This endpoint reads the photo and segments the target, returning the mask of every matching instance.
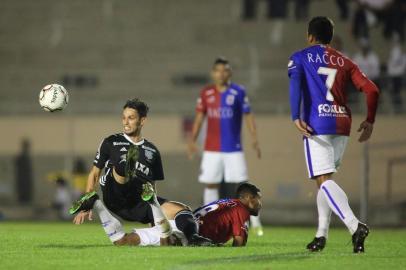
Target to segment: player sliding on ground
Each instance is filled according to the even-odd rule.
[[[371,136],[376,113],[379,93],[375,84],[368,79],[352,61],[333,48],[329,46],[333,36],[333,23],[328,17],[315,17],[309,23],[307,37],[310,46],[293,54],[288,64],[288,72],[290,80],[290,98],[292,118],[297,128],[304,137],[304,149],[310,178],[315,180],[318,187],[317,204],[319,219],[318,229],[314,240],[306,246],[311,251],[319,251],[325,248],[332,210],[344,223],[352,235],[353,249],[354,253],[364,252],[364,242],[369,233],[369,228],[358,220],[349,206],[347,195],[333,179],[333,173],[336,172],[341,162],[350,132],[351,122],[351,112],[347,105],[347,97],[346,93],[347,85],[350,81],[361,91],[365,93],[368,112],[366,120],[362,122],[358,130],[361,134],[359,142],[366,142]]]
[[[148,203],[141,199],[142,185],[148,182],[153,183],[164,179],[162,164],[160,153],[154,145],[142,137],[141,131],[146,121],[149,108],[146,104],[138,99],[134,99],[126,102],[123,108],[122,117],[123,133],[114,134],[103,140],[96,155],[93,167],[88,177],[87,194],[72,207],[70,213],[77,214],[74,219],[74,224],[81,224],[86,218],[91,220],[92,213],[91,209],[95,209],[101,219],[104,228],[113,242],[121,239],[123,235],[121,223],[109,213],[110,212],[125,220],[152,224],[157,221],[154,220],[156,207],[152,204]],[[198,235],[198,229],[192,213],[189,208],[182,204],[157,197],[157,202],[161,205],[163,213],[170,219],[174,220],[177,226],[185,235],[190,245],[211,245],[211,241]],[[103,201],[97,200],[96,187],[98,181],[100,184],[103,196]],[[103,168],[106,172],[101,176]]]
[[[213,244],[223,244],[233,239],[232,246],[246,246],[248,235],[248,222],[251,215],[257,216],[262,206],[260,190],[254,185],[247,183],[242,183],[237,190],[237,199],[225,199],[216,201],[201,207],[194,211],[194,215],[199,225],[199,234],[212,240]],[[107,211],[101,213],[98,211],[104,229],[107,235],[115,245],[148,246],[185,245],[190,245],[183,232],[178,229],[174,220],[168,220],[161,209],[155,192],[151,184],[147,183],[143,185],[142,198],[148,202],[151,206],[153,211],[155,226],[151,228],[135,229],[130,233],[125,233],[121,224],[116,218]],[[91,204],[97,210],[102,204],[97,195],[92,196],[83,203],[88,209]],[[115,226],[105,226],[106,222],[113,222]]]

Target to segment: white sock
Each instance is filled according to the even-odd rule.
[[[259,216],[252,216],[251,214],[250,219],[250,225],[253,229],[254,228],[262,227],[262,226]]]
[[[170,224],[167,218],[163,212],[159,203],[155,194],[151,203],[150,201],[150,205],[152,210],[155,226],[160,229],[161,238],[165,238],[169,237],[172,232]]]
[[[318,228],[316,234],[316,238],[323,237],[328,238],[328,234],[330,222],[331,215],[332,211],[329,206],[328,202],[324,196],[323,191],[319,188],[317,195],[317,199],[318,219]]]
[[[102,223],[103,228],[111,241],[114,242],[124,237],[125,233],[122,226],[121,222],[112,215],[105,206],[102,202],[101,200],[96,200],[96,201],[93,208],[97,213]]]
[[[204,190],[204,205],[206,205],[215,201],[219,199],[219,190],[216,188],[207,188],[207,186]]]
[[[327,180],[321,185],[320,189],[322,189],[324,195],[332,211],[344,222],[351,234],[355,232],[358,226],[359,220],[355,216],[349,205],[347,196],[343,190],[332,180]]]

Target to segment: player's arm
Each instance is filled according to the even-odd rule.
[[[190,139],[191,142],[196,143],[196,141],[198,137],[204,120],[205,114],[202,112],[196,112],[196,113],[193,124]]]
[[[367,112],[367,117],[360,125],[358,132],[362,132],[359,138],[359,142],[363,142],[368,140],[372,134],[373,129],[373,125],[375,121],[375,118],[378,105],[379,94],[379,90],[377,86],[361,72],[357,65],[353,64],[351,72],[351,78],[355,87],[364,93],[366,98]]]
[[[255,119],[253,114],[251,110],[251,107],[248,96],[246,94],[245,90],[243,90],[241,95],[238,97],[240,97],[241,109],[244,114],[244,118],[249,132],[251,136],[253,149],[256,151],[257,158],[261,159],[261,152],[259,144],[259,142],[257,134],[257,129]]]
[[[93,166],[89,173],[87,181],[86,190],[86,192],[91,192],[96,190],[97,186],[98,180],[100,177],[102,169],[99,168],[95,166]]]
[[[194,120],[190,137],[188,139],[188,156],[191,160],[194,156],[194,155],[198,150],[198,148],[196,142],[198,137],[205,117],[206,109],[206,105],[203,98],[203,91],[197,101],[196,110],[196,114]]]
[[[257,129],[255,119],[253,113],[249,112],[249,113],[244,114],[245,121],[248,129],[251,136],[253,149],[256,151],[257,156],[260,160],[261,156],[261,150],[259,144],[257,133]]]
[[[234,247],[238,247],[245,246],[247,241],[246,241],[247,239],[241,236],[235,236],[234,235],[233,240],[232,246]]]
[[[245,246],[247,242],[248,236],[248,228],[246,223],[249,219],[249,214],[247,217],[246,215],[241,213],[241,209],[239,208],[232,208],[231,216],[230,225],[232,229],[233,241],[232,246],[234,247]]]
[[[164,172],[161,155],[158,149],[156,149],[156,153],[154,159],[152,169],[152,175],[150,179],[149,180],[154,186],[155,189],[156,187],[155,181],[161,181],[165,179]]]
[[[288,65],[289,87],[289,93],[291,113],[291,117],[296,127],[304,136],[309,137],[311,136],[313,130],[300,118],[301,105],[302,99],[302,81],[303,73],[301,69],[301,65],[299,61],[293,57],[292,57]]]
[[[98,181],[100,177],[102,169],[104,168],[105,164],[109,158],[109,145],[107,141],[103,140],[97,152],[96,156],[94,160],[94,165],[89,173],[86,188],[86,192],[96,191]],[[73,222],[74,224],[79,225],[83,223],[87,219],[92,221],[92,211],[81,211],[74,217]]]

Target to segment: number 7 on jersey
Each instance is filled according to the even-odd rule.
[[[334,97],[331,92],[331,90],[335,81],[336,73],[337,75],[337,70],[332,68],[324,67],[319,67],[317,71],[318,74],[327,76],[325,83],[327,90],[326,99],[329,101],[334,101]]]

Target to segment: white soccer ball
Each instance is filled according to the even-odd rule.
[[[49,84],[44,87],[40,92],[39,97],[39,102],[41,106],[45,111],[52,112],[63,110],[67,105],[69,101],[69,95],[67,91],[63,86],[56,84]]]

